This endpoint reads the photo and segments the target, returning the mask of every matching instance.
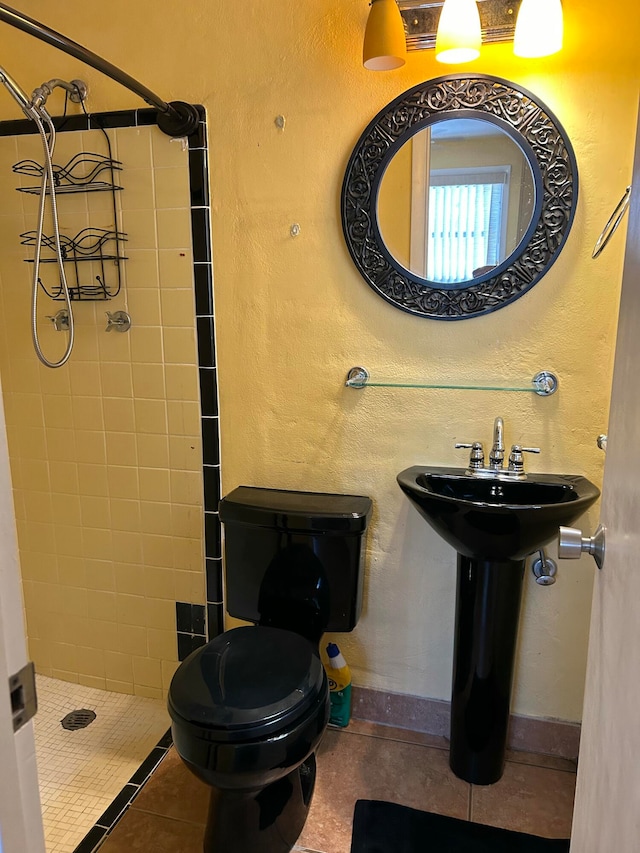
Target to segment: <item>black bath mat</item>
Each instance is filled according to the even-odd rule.
[[[473,823],[417,810],[391,803],[379,801],[358,800],[355,807],[351,853],[569,853],[569,841],[544,838]]]

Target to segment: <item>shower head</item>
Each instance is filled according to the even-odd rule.
[[[30,99],[17,83],[5,69],[0,66],[0,82],[3,83],[9,92],[29,118],[33,118],[33,107]]]

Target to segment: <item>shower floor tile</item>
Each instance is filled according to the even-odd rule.
[[[107,808],[170,726],[164,701],[114,693],[86,687],[43,676],[36,676],[39,707],[35,720],[36,752],[47,853],[71,853]],[[85,728],[73,731],[62,729],[61,720],[69,713],[80,708],[96,712],[96,719]]]

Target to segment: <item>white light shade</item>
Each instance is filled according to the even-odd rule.
[[[441,62],[449,64],[458,64],[474,60],[479,57],[482,38],[480,18],[476,0],[446,0],[443,6],[439,22],[436,40],[436,59]]]
[[[523,0],[517,18],[514,41],[514,52],[517,56],[529,58],[548,56],[561,50],[563,41],[563,13],[561,0]]]
[[[406,63],[406,38],[403,20],[396,0],[372,0],[371,9],[366,27],[363,51],[363,63],[366,69],[380,71],[397,69]]]

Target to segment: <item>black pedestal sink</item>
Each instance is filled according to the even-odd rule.
[[[526,557],[555,537],[559,526],[569,526],[596,501],[601,492],[583,476],[536,474],[520,479],[471,475],[458,468],[413,466],[397,475],[399,485],[423,517],[457,552],[458,571],[451,720],[450,766],[456,775],[474,784],[485,785],[498,781],[503,772],[518,623]]]

